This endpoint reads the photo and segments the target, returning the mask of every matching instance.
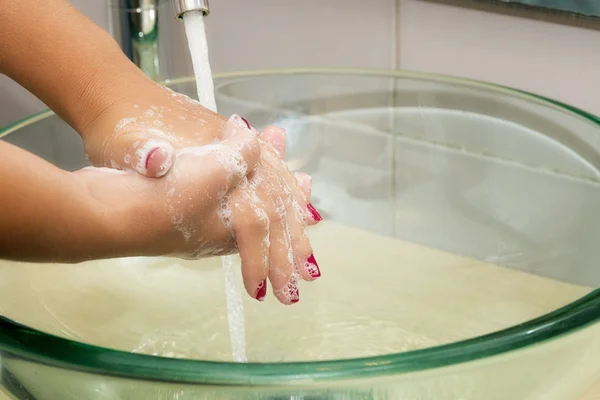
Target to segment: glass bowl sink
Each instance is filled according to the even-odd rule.
[[[98,261],[76,265],[43,265],[0,262],[0,345],[3,389],[18,399],[55,400],[108,399],[170,399],[439,400],[579,400],[600,378],[600,245],[600,119],[575,108],[523,92],[479,82],[407,72],[352,70],[280,70],[224,74],[216,77],[217,101],[221,114],[240,113],[259,129],[272,123],[288,129],[288,165],[313,175],[313,202],[327,219],[309,232],[324,276],[316,282],[302,284],[300,303],[286,308],[269,296],[265,303],[244,299],[249,364],[232,363],[226,313],[224,283],[219,258],[193,262],[162,258],[136,258]],[[87,165],[78,135],[51,112],[43,112],[1,130],[0,136],[70,171]],[[192,77],[166,82],[173,89],[193,96],[195,89]]]

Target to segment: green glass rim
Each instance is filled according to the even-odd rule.
[[[379,377],[443,367],[498,355],[551,340],[574,332],[600,320],[600,289],[596,289],[581,298],[542,316],[492,333],[448,344],[404,352],[377,356],[326,361],[269,363],[238,363],[166,358],[133,353],[85,344],[45,333],[0,316],[0,348],[7,357],[16,357],[43,364],[85,372],[126,378],[220,386],[270,386],[297,385],[306,382],[332,381],[350,378],[357,379]],[[215,80],[224,79],[262,77],[277,75],[355,75],[388,78],[409,78],[466,85],[503,93],[557,109],[585,119],[600,127],[600,117],[552,99],[501,85],[443,75],[397,70],[316,68],[312,69],[285,69],[242,71],[215,74]],[[0,129],[0,138],[31,124],[52,116],[53,112],[48,110],[33,115]],[[193,76],[162,82],[166,85],[193,82]]]

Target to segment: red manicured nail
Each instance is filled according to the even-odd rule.
[[[298,288],[295,288],[295,289],[291,295],[290,301],[293,305],[294,304],[299,302],[299,292]]]
[[[314,254],[311,254],[308,258],[305,264],[305,267],[309,273],[313,278],[317,278],[321,276],[321,273],[317,262],[314,256]]]
[[[255,298],[259,301],[264,301],[267,291],[267,284],[266,279],[257,287]]]
[[[161,147],[156,147],[152,149],[148,152],[145,162],[145,167],[147,170],[149,162],[152,157],[160,148]]]
[[[323,219],[316,209],[315,209],[313,205],[309,203],[307,206],[308,209],[313,218],[317,221],[321,221]]]
[[[240,116],[240,117],[244,122],[247,126],[248,129],[251,129],[251,125],[249,124],[248,120],[243,117]]]
[[[294,278],[287,284],[287,289],[290,301],[293,304],[299,302],[299,293],[298,284],[297,280]]]

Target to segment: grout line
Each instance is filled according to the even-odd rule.
[[[402,3],[403,0],[395,0],[394,21],[394,36],[392,41],[394,46],[393,52],[394,60],[394,67],[397,71],[402,68],[401,62],[401,39],[401,24],[400,20]],[[390,165],[393,176],[392,180],[393,206],[396,207],[398,199],[396,195],[397,191],[396,182],[397,160],[396,147],[398,146],[393,145],[391,151]],[[395,108],[398,103],[398,80],[394,78],[392,82],[391,103],[391,107]],[[389,122],[390,126],[390,131],[394,139],[396,135],[396,131],[397,119],[395,113],[391,113]],[[394,219],[392,225],[392,230],[394,235],[397,235],[396,217]]]
[[[393,52],[395,65],[394,66],[395,69],[401,69],[401,39],[401,24],[400,22],[402,3],[403,0],[395,0],[394,26],[394,36],[393,40],[394,46]]]

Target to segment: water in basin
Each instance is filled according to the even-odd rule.
[[[499,330],[531,319],[562,306],[588,293],[590,288],[526,273],[332,222],[311,229],[311,238],[327,272],[320,283],[302,286],[302,300],[296,307],[284,307],[272,298],[263,305],[249,299],[245,304],[248,360],[258,362],[287,361],[308,361],[382,355],[449,343]],[[2,264],[3,280],[1,288],[2,313],[21,322],[58,335],[101,346],[164,356],[224,361],[232,359],[220,258],[200,263],[166,259],[136,259],[94,262],[83,266],[21,266]]]

